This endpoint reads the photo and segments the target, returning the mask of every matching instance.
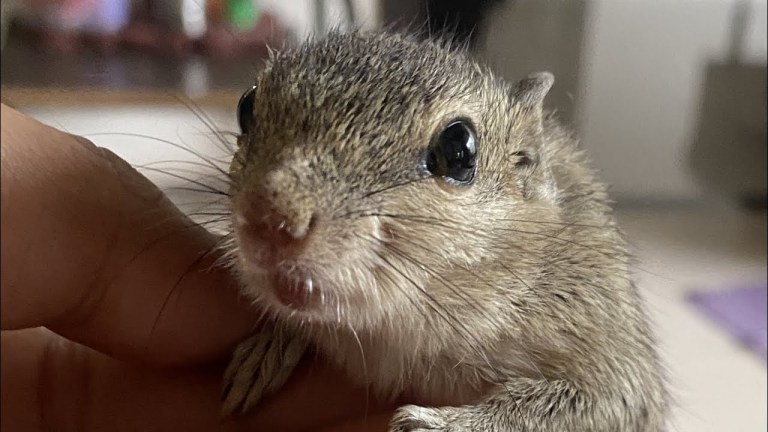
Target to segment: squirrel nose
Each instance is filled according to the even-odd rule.
[[[244,226],[250,235],[268,244],[279,246],[298,242],[306,239],[316,225],[318,204],[312,187],[303,174],[306,163],[299,159],[286,161],[278,166],[262,174],[251,188],[244,191],[238,200]]]
[[[255,206],[249,206],[239,219],[239,223],[245,228],[250,235],[263,242],[274,245],[286,245],[302,241],[307,238],[316,225],[317,215],[313,212],[301,212],[295,211],[289,212]]]
[[[273,231],[279,236],[288,237],[293,240],[300,240],[305,238],[309,233],[314,224],[316,217],[313,213],[307,217],[300,216],[291,218],[276,216],[277,224],[268,224],[264,227],[266,232]]]

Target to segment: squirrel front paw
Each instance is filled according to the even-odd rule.
[[[230,417],[234,412],[244,413],[258,403],[262,397],[280,388],[286,382],[301,358],[306,348],[306,344],[298,338],[286,334],[282,331],[265,329],[253,335],[238,345],[224,375],[222,394],[223,403],[221,413],[225,417]]]
[[[464,432],[487,431],[496,430],[484,428],[484,423],[482,418],[473,418],[472,413],[465,408],[450,407],[432,408],[421,407],[416,405],[406,405],[398,409],[390,422],[389,428],[389,432]]]

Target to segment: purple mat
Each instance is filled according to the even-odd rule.
[[[696,307],[745,346],[760,355],[764,361],[768,360],[768,285],[765,284],[714,292],[700,292],[691,294],[689,299]]]

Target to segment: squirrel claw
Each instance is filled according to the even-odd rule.
[[[303,341],[285,334],[281,331],[274,331],[266,329],[256,333],[238,345],[226,370],[223,379],[221,417],[228,418],[236,413],[243,414],[258,403],[263,397],[280,388],[287,380],[303,355],[306,346]]]
[[[461,422],[458,421],[460,408],[427,408],[414,405],[406,405],[398,409],[390,422],[389,431],[394,432],[468,432],[475,429],[461,427]]]

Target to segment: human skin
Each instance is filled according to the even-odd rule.
[[[379,403],[345,379],[341,373],[312,358],[305,360],[283,390],[245,417],[224,421],[218,416],[221,375],[233,347],[258,325],[247,301],[239,297],[237,287],[226,271],[213,265],[217,255],[209,252],[217,238],[189,221],[159,189],[120,158],[82,138],[48,127],[3,104],[1,136],[1,231],[0,280],[1,364],[0,425],[4,430],[25,431],[177,430],[200,431],[276,430],[287,431],[385,431],[394,406]]]

